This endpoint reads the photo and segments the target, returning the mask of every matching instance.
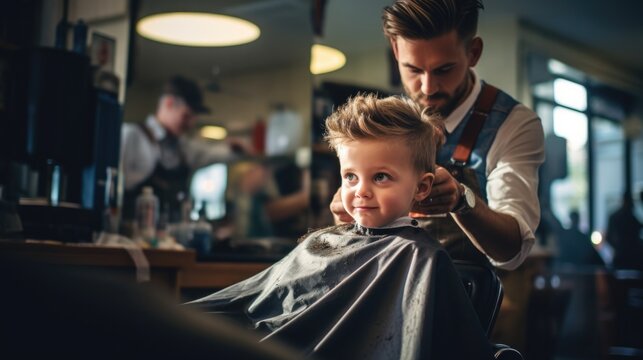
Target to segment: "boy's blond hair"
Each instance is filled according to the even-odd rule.
[[[326,119],[326,132],[324,138],[332,149],[336,151],[340,145],[349,141],[373,139],[380,140],[396,138],[402,140],[410,149],[413,155],[412,162],[415,169],[420,172],[434,172],[437,150],[444,142],[444,134],[442,120],[436,115],[430,115],[426,109],[423,111],[420,106],[410,99],[405,97],[395,96],[380,99],[374,94],[358,94],[338,109]]]

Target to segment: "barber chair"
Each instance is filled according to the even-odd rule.
[[[462,280],[466,291],[469,296],[483,328],[486,332],[488,337],[490,336],[503,299],[503,288],[500,280],[496,273],[491,269],[485,266],[472,262],[460,260],[453,260],[453,263]],[[500,360],[523,360],[523,357],[519,351],[503,344],[494,344],[494,358]]]

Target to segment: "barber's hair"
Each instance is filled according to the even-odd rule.
[[[438,115],[431,114],[407,97],[395,96],[380,99],[374,94],[358,94],[350,99],[326,119],[326,132],[324,138],[332,149],[336,152],[341,145],[351,141],[362,140],[374,140],[401,139],[411,149],[413,166],[418,172],[434,172],[435,166],[437,149],[444,143],[444,129],[442,121]]]
[[[385,7],[382,16],[384,34],[390,39],[394,39],[399,36],[406,39],[419,40],[427,40],[447,33],[456,29],[460,40],[468,41],[476,35],[478,19],[478,10],[484,8],[481,0],[396,0],[393,5]]]

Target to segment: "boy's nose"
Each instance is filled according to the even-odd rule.
[[[355,193],[357,197],[362,198],[367,198],[372,196],[372,194],[368,186],[362,184],[360,185],[359,185]]]

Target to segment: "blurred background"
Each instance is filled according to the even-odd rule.
[[[103,0],[99,1],[26,0],[1,2],[0,24],[0,81],[10,78],[7,53],[21,47],[54,46],[57,25],[64,16],[74,25],[81,19],[87,27],[87,42],[103,40],[110,46],[109,85],[119,122],[140,123],[155,109],[163,83],[176,73],[195,80],[203,88],[204,102],[212,113],[200,116],[189,136],[205,147],[232,140],[251,150],[230,161],[213,162],[192,172],[189,181],[191,203],[185,221],[208,223],[211,245],[197,253],[202,262],[240,259],[251,253],[254,261],[276,261],[308,230],[333,223],[327,207],[340,182],[337,159],[321,141],[324,117],[358,91],[375,91],[383,95],[402,93],[397,66],[381,30],[381,10],[390,0],[183,0]],[[615,0],[530,1],[486,0],[480,16],[479,34],[484,40],[484,53],[476,69],[481,78],[499,87],[537,111],[545,129],[547,159],[541,170],[540,197],[542,214],[535,247],[523,268],[521,286],[524,296],[520,304],[503,303],[507,324],[500,317],[494,337],[521,350],[527,359],[572,359],[643,358],[643,278],[642,235],[643,207],[643,29],[641,1]],[[257,40],[234,46],[186,46],[160,42],[141,35],[136,28],[141,20],[153,14],[188,11],[224,14],[248,20],[261,30]],[[305,192],[307,201],[293,212],[280,217],[251,210],[259,204]],[[17,188],[5,180],[0,198],[42,198],[44,189]],[[0,102],[5,146],[10,143],[9,91],[4,86]],[[325,69],[318,69],[319,44],[342,53]],[[13,163],[27,160],[8,156],[16,148],[3,148],[1,176],[11,178]],[[184,301],[217,287],[204,285],[181,290]],[[92,209],[118,207],[117,199],[84,207]],[[261,217],[266,225],[249,230]],[[112,169],[119,166],[106,160],[102,167]],[[30,171],[18,172],[29,178]]]

